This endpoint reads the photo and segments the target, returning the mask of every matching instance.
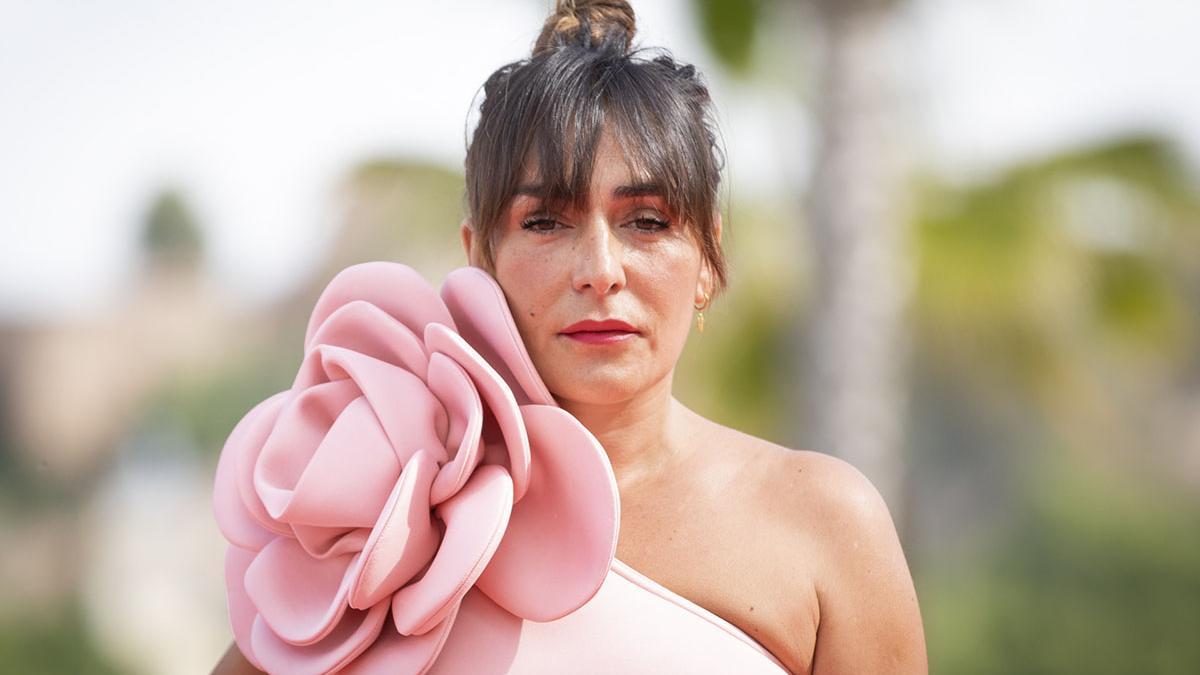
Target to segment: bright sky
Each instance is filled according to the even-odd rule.
[[[139,218],[158,187],[174,183],[183,189],[206,229],[214,271],[223,285],[250,300],[268,298],[288,288],[313,264],[336,221],[327,204],[332,186],[358,160],[383,153],[416,155],[461,168],[465,119],[477,89],[498,65],[525,56],[550,3],[533,0],[461,0],[455,3],[260,1],[74,3],[11,0],[0,3],[0,319],[101,311],[118,297],[132,274]],[[929,159],[948,172],[988,170],[1018,157],[1129,128],[1159,128],[1184,142],[1194,158],[1200,158],[1200,88],[1194,73],[1200,62],[1200,3],[1183,0],[974,0],[923,0],[909,22],[918,130]],[[735,198],[787,188],[789,176],[802,175],[811,155],[807,120],[788,98],[727,83],[716,73],[688,17],[688,0],[635,0],[641,41],[668,47],[709,74],[728,144]]]

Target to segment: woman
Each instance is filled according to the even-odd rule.
[[[696,311],[703,312],[726,283],[717,195],[720,162],[710,122],[708,92],[694,69],[662,55],[649,59],[629,50],[636,26],[628,3],[619,1],[561,2],[547,21],[530,59],[504,66],[490,77],[465,166],[469,214],[460,231],[470,265],[486,270],[499,283],[529,357],[556,404],[574,416],[600,442],[619,487],[620,523],[613,568],[661,599],[712,621],[695,640],[718,642],[732,634],[755,646],[760,672],[829,673],[919,673],[927,670],[921,622],[911,577],[886,506],[873,486],[854,468],[827,455],[787,449],[706,420],[672,397],[672,377]],[[574,614],[546,625],[574,626],[594,619],[602,603],[614,604],[617,624],[646,616],[604,590],[618,581],[606,580],[600,594]],[[521,649],[541,649],[570,632],[527,631]],[[655,645],[663,662],[683,664],[695,644]],[[255,672],[233,645],[216,672]],[[718,654],[703,667],[710,672],[749,672]],[[579,671],[606,667],[574,644]],[[596,648],[608,652],[635,651],[633,635]]]

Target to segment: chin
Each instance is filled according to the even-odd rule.
[[[624,376],[579,377],[578,372],[571,375],[559,378],[553,383],[547,382],[548,387],[555,397],[562,401],[591,404],[601,404],[618,403],[632,398],[650,383]]]
[[[582,370],[574,370],[560,374],[545,383],[555,397],[560,400],[595,405],[614,404],[631,399],[653,385],[643,372],[632,374],[621,369],[600,369],[599,373]]]

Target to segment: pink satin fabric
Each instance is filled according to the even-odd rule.
[[[214,489],[214,516],[229,545],[226,557],[227,598],[234,638],[244,656],[263,671],[286,673],[428,673],[660,672],[671,664],[673,672],[783,672],[777,660],[738,630],[614,560],[620,511],[616,483],[604,450],[586,428],[556,405],[530,361],[499,286],[485,271],[470,267],[454,270],[438,292],[412,269],[399,263],[373,262],[348,267],[333,279],[318,300],[308,323],[301,366],[291,387],[258,404],[237,423],[220,454]]]

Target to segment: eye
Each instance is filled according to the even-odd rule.
[[[522,229],[541,234],[548,234],[557,229],[558,221],[552,218],[544,216],[533,216],[522,221],[520,225]]]
[[[653,217],[647,216],[643,216],[633,220],[634,227],[637,231],[650,233],[662,231],[668,229],[670,225],[668,221]]]

